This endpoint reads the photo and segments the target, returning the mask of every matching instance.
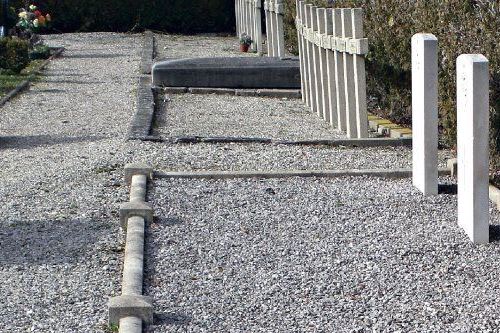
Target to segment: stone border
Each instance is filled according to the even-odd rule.
[[[143,139],[147,141],[166,142],[177,144],[186,144],[209,143],[220,143],[224,144],[229,143],[246,143],[250,144],[254,143],[263,144],[310,146],[350,147],[357,147],[361,148],[368,147],[411,147],[412,143],[412,138],[373,138],[351,139],[314,140],[276,140],[268,138],[240,137],[204,137],[196,136],[174,137],[164,139],[160,137],[150,136]]]
[[[140,76],[137,90],[136,105],[136,112],[132,120],[127,136],[128,140],[145,140],[150,136],[156,105],[156,91],[151,86],[149,76]]]
[[[55,52],[47,59],[36,69],[33,72],[27,79],[23,81],[15,88],[8,93],[2,98],[0,100],[0,107],[4,106],[10,100],[15,97],[22,92],[28,89],[32,80],[34,79],[36,74],[41,74],[41,71],[53,60],[57,58],[66,50],[63,46],[59,48],[55,48]]]
[[[153,61],[155,57],[155,39],[153,31],[145,31],[144,41],[141,53],[141,57],[140,68],[141,74],[151,74],[152,71]]]
[[[369,114],[368,117],[369,125],[370,129],[380,134],[385,135],[392,138],[412,138],[412,130],[410,129],[394,123],[389,120],[379,117],[375,115]]]
[[[120,206],[120,218],[123,230],[126,231],[126,239],[121,296],[111,297],[108,304],[109,312],[109,324],[119,325],[119,333],[141,333],[143,324],[153,324],[153,311],[152,298],[142,295],[144,271],[144,258],[145,224],[152,221],[153,211],[146,201],[147,184],[152,175],[153,171],[150,166],[142,164],[130,164],[125,167],[125,179],[130,188],[130,201]]]
[[[300,89],[241,89],[227,88],[195,87],[163,87],[163,92],[167,94],[182,94],[186,93],[197,94],[209,94],[224,95],[247,96],[267,97],[276,98],[281,98],[298,99],[302,98]]]
[[[412,169],[367,169],[363,170],[353,169],[347,169],[345,170],[294,170],[272,171],[197,171],[193,172],[189,171],[179,171],[155,172],[155,178],[162,178],[185,179],[213,179],[262,178],[266,179],[277,178],[304,177],[336,178],[343,177],[358,177],[362,176],[388,178],[408,178],[412,176]],[[439,175],[444,176],[451,174],[449,169],[439,169]]]

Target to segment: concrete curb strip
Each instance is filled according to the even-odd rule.
[[[341,177],[358,177],[363,176],[389,178],[408,178],[412,176],[412,169],[370,169],[362,170],[350,169],[348,170],[294,170],[272,171],[208,171],[186,172],[179,171],[159,172],[154,173],[156,178],[168,178],[207,179],[225,179],[248,178],[262,178],[266,179],[275,178],[304,177],[338,178]],[[441,176],[449,175],[449,169],[442,169],[438,171]]]
[[[137,91],[137,99],[136,112],[132,120],[128,133],[128,139],[133,140],[142,137],[147,137],[150,133],[155,110],[155,96],[154,89],[151,88],[150,79],[148,76],[140,76]]]
[[[153,209],[147,204],[143,202],[129,202],[123,203],[120,207],[120,222],[123,230],[127,230],[127,221],[132,217],[139,217],[143,218],[146,222],[151,223],[153,220]]]
[[[135,175],[143,175],[147,177],[148,179],[152,179],[153,175],[153,168],[146,164],[140,163],[134,163],[130,164],[127,164],[124,169],[125,173],[125,179],[127,184],[130,185],[132,181],[132,177]]]
[[[245,89],[223,88],[199,87],[165,87],[161,89],[163,89],[164,93],[169,94],[182,94],[186,93],[199,94],[231,95],[240,96],[254,96],[265,97],[278,98],[301,99],[301,91],[297,89]]]
[[[130,201],[121,205],[120,210],[120,220],[122,228],[127,231],[126,239],[121,296],[111,297],[108,304],[109,318],[109,324],[119,324],[119,333],[141,333],[143,324],[153,324],[153,309],[152,298],[142,295],[143,286],[144,264],[145,224],[153,220],[153,210],[146,202],[147,181],[152,177],[153,170],[150,166],[143,164],[128,164],[125,168],[125,179],[130,186]]]
[[[119,324],[121,319],[132,316],[139,318],[147,324],[153,324],[153,311],[152,298],[147,296],[127,295],[123,295],[111,298],[109,302],[109,322],[112,324]]]
[[[145,33],[142,51],[141,56],[140,69],[142,74],[151,74],[152,67],[153,63],[153,60],[155,56],[155,38],[153,32],[147,30]]]
[[[395,147],[410,147],[412,144],[412,138],[373,138],[351,139],[318,140],[276,140],[268,138],[238,137],[209,137],[187,136],[185,137],[174,137],[165,139],[159,138],[155,138],[156,141],[160,140],[178,144],[185,143],[195,144],[196,143],[251,143],[272,144],[295,145],[312,145],[338,147],[342,146],[347,147],[386,147],[390,146]]]

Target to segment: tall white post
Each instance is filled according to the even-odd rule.
[[[458,171],[458,223],[465,231],[473,243],[489,243],[489,149],[488,145],[489,137],[489,61],[481,54],[465,54],[458,57],[457,62],[457,149]]]
[[[299,3],[300,7],[301,18],[304,30],[303,33],[303,48],[304,52],[303,53],[305,77],[306,78],[304,86],[305,92],[305,101],[307,106],[311,107],[311,93],[310,89],[311,85],[310,83],[312,79],[311,77],[310,68],[309,45],[309,41],[306,37],[306,34],[308,34],[308,21],[305,1],[301,0]]]
[[[318,46],[319,54],[319,81],[318,83],[322,109],[320,111],[322,117],[325,121],[330,122],[330,116],[328,92],[328,76],[326,60],[326,49],[323,44],[323,38],[326,32],[325,20],[326,14],[326,9],[322,8],[317,8],[317,15],[318,29],[320,40],[320,46]]]
[[[304,56],[304,41],[302,28],[303,22],[302,23],[301,7],[300,0],[296,0],[296,11],[297,33],[298,40],[299,58],[300,63],[301,85],[301,91],[302,101],[306,103],[306,97],[305,86],[307,81],[306,74]]]
[[[274,10],[275,8],[275,0],[269,0],[270,25],[271,30],[269,35],[268,36],[268,40],[270,39],[271,41],[270,45],[271,49],[271,57],[276,57],[277,55],[277,42],[276,38],[277,32],[277,25],[276,27],[277,20],[275,19],[275,15],[276,15]],[[270,38],[269,37],[270,34]]]
[[[276,48],[277,56],[281,58],[285,56],[284,33],[284,24],[283,20],[284,16],[284,5],[283,0],[275,0],[275,8],[276,30]]]
[[[431,34],[417,34],[412,37],[412,108],[413,146],[413,185],[421,191],[426,196],[438,194],[438,163],[437,159],[438,153],[438,42],[436,37]]]
[[[347,130],[346,117],[346,98],[345,89],[346,89],[344,77],[344,58],[342,52],[336,50],[334,53],[335,64],[336,71],[335,75],[336,85],[337,103],[338,121],[338,129],[345,131]],[[336,7],[333,11],[333,24],[334,36],[338,38],[342,38],[342,9]]]
[[[354,73],[354,64],[353,55],[347,52],[347,45],[344,44],[343,60],[345,88],[346,113],[346,123],[347,127],[346,130],[348,138],[357,138],[356,108],[355,88]],[[348,38],[352,38],[352,20],[351,9],[341,9],[342,17],[342,36],[344,41]]]
[[[316,81],[314,65],[314,44],[310,41],[308,41],[307,44],[308,45],[307,50],[308,65],[309,81],[309,97],[310,95],[309,104],[310,107],[313,112],[317,112],[316,102],[316,98],[315,81]],[[310,33],[312,26],[311,19],[312,5],[307,3],[305,6],[305,10],[306,24]]]
[[[250,12],[250,22],[251,36],[253,41],[251,45],[251,50],[254,52],[258,52],[258,36],[256,24],[256,1],[254,0],[248,0],[249,4]]]
[[[330,124],[333,128],[337,128],[338,126],[337,101],[335,71],[335,58],[334,51],[330,50],[326,50],[326,61],[327,83],[325,89],[327,89],[326,95],[327,97],[327,101],[324,105],[328,105]],[[326,9],[325,16],[325,33],[332,42],[333,35],[333,9]]]
[[[356,130],[358,138],[368,138],[368,125],[366,87],[365,56],[358,54],[354,54],[353,58],[355,90]],[[352,35],[354,39],[361,39],[364,37],[363,24],[363,10],[360,8],[354,8],[352,11]]]
[[[262,4],[262,0],[253,0],[254,2],[254,27],[255,35],[254,39],[256,44],[256,48],[258,55],[262,55],[263,53],[262,40],[262,21],[261,12]]]
[[[314,111],[321,119],[323,116],[322,114],[323,110],[321,91],[321,74],[322,76],[320,65],[320,47],[313,43],[313,58],[314,84],[314,91],[313,98]],[[317,13],[318,7],[312,5],[311,10],[310,19],[312,28],[315,34],[318,32],[318,26]]]
[[[269,10],[270,6],[270,0],[264,0],[265,23],[266,31],[266,39],[267,53],[268,57],[272,57],[272,49],[271,42],[272,44],[271,35],[271,14]]]

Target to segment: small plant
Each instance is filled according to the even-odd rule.
[[[240,37],[240,45],[244,45],[249,46],[253,43],[253,41],[249,35],[245,33],[242,33]]]
[[[41,11],[36,6],[32,4],[27,9],[21,8],[18,15],[19,19],[17,26],[23,30],[33,33],[39,32],[43,28],[48,26],[51,22],[51,18],[50,14],[43,15]]]

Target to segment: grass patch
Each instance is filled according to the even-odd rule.
[[[43,62],[45,60],[34,60],[29,63],[27,67],[20,72],[22,73],[17,74],[6,72],[0,72],[0,98],[4,97],[7,93],[14,89],[23,81],[32,77],[33,80],[36,80],[37,76],[36,71]]]

